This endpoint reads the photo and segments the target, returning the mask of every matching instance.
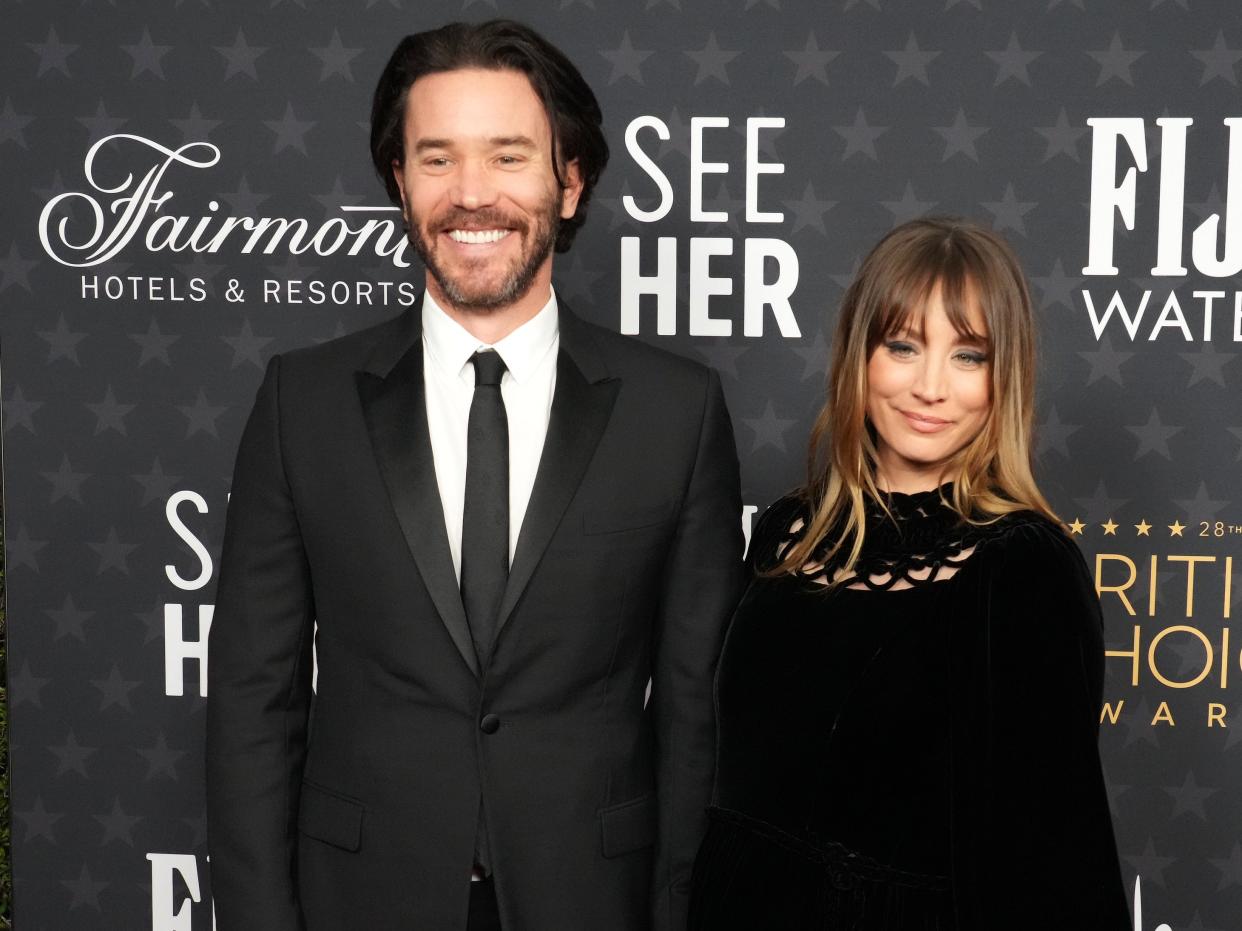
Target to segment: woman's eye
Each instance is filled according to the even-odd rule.
[[[984,353],[975,351],[963,351],[956,353],[954,357],[959,363],[970,366],[976,366],[981,365],[987,361],[987,357]]]
[[[885,343],[886,350],[891,354],[898,357],[905,357],[914,354],[915,350],[914,346],[907,342],[895,340],[890,340]]]

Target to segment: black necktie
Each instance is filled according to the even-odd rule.
[[[506,367],[498,352],[478,351],[471,358],[476,374],[476,382],[468,418],[466,475],[461,554],[461,589],[464,607],[480,666],[486,665],[493,643],[498,615],[508,576],[509,509],[508,422],[499,384]]]

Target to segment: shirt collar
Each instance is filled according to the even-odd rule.
[[[472,355],[483,348],[492,348],[500,354],[508,372],[516,382],[521,383],[532,376],[541,361],[554,344],[559,334],[557,302],[555,292],[551,291],[547,302],[536,315],[491,346],[480,341],[454,320],[437,304],[429,292],[425,290],[421,310],[424,345],[435,364],[452,377],[462,377]]]

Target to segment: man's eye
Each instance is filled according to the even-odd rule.
[[[497,160],[501,165],[508,166],[514,166],[520,164],[521,160],[520,156],[510,155],[500,155]]]
[[[438,156],[429,158],[423,163],[429,167],[436,168],[448,167],[449,162],[448,157]]]

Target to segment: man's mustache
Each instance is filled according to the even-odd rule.
[[[435,219],[430,226],[434,231],[439,232],[455,229],[510,229],[525,233],[529,226],[524,220],[510,216],[504,212],[493,208],[483,208],[476,210],[470,210],[455,208]]]

